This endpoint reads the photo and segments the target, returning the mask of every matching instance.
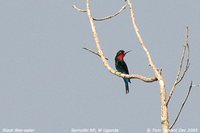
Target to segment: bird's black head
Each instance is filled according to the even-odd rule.
[[[131,51],[124,52],[126,51],[122,50],[119,50],[116,55],[115,58],[115,59],[122,60],[124,59],[125,55],[129,52]]]
[[[122,55],[120,54],[125,55],[125,51],[123,50],[119,50],[116,55],[117,56]]]
[[[131,52],[131,50],[126,52],[123,50],[119,50],[116,55],[116,57],[120,55],[124,55],[124,57],[127,53]]]
[[[116,59],[123,60],[125,55],[129,52],[132,52],[130,51],[125,52],[124,50],[119,50],[116,55],[115,58]]]

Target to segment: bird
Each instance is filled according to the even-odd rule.
[[[115,58],[115,66],[117,70],[118,71],[125,74],[129,74],[128,68],[124,60],[125,55],[129,52],[131,51],[124,52],[126,51],[122,50],[119,50],[116,55]],[[131,83],[130,79],[126,78],[123,78],[125,85],[125,90],[127,95],[129,92],[129,87],[128,83]]]

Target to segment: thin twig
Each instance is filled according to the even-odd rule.
[[[184,101],[185,102],[183,102],[178,114],[177,115],[177,116],[175,120],[171,126],[170,128],[171,130],[176,123],[180,115],[180,113],[181,113],[184,106],[188,98],[192,88],[193,87],[192,82],[193,81],[191,81],[189,89],[186,97]]]
[[[183,78],[184,78],[185,74],[189,68],[190,64],[189,61],[190,53],[190,49],[188,43],[188,38],[189,30],[187,26],[186,30],[187,28],[186,35],[186,40],[184,48],[185,46],[184,50],[183,54],[184,53],[182,60],[181,58],[182,61],[181,62],[180,71],[181,71],[184,58],[185,58],[186,52],[186,48],[188,53],[187,54],[187,55],[185,68],[182,75],[178,81],[177,82],[178,85],[179,81],[180,83]],[[178,75],[180,75],[180,72],[179,73]]]
[[[122,6],[119,11],[118,11],[112,15],[101,18],[97,18],[91,17],[94,19],[92,20],[98,21],[102,21],[110,19],[118,15],[124,10],[126,9],[126,4]],[[81,12],[87,12],[87,10],[84,10],[79,8],[75,5],[71,6],[78,11]]]
[[[100,57],[100,55],[96,52],[93,51],[89,49],[84,47],[83,49],[84,49]],[[107,60],[108,60],[108,58],[104,58]]]
[[[184,45],[182,54],[179,68],[177,74],[177,75],[171,90],[166,104],[168,105],[170,100],[171,100],[172,97],[177,86],[183,79],[186,73],[189,68],[190,64],[189,61],[190,61],[189,59],[190,55],[190,51],[188,43],[188,28],[187,26],[186,31],[185,43]],[[186,61],[185,66],[183,71],[183,65],[185,59]],[[187,53],[187,57],[185,57],[186,55]],[[182,75],[181,73],[182,71]]]
[[[194,84],[196,85],[192,85],[192,87],[200,87],[200,84]]]
[[[124,10],[126,9],[126,3],[125,5],[121,7],[121,9],[114,14],[113,15],[107,16],[103,18],[93,18],[93,20],[97,21],[101,21],[105,20],[110,19],[118,15]]]
[[[87,11],[79,8],[75,5],[71,6],[78,11],[81,12],[87,12]]]

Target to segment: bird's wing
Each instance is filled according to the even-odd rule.
[[[123,61],[118,62],[121,64],[119,66],[123,67],[121,68],[123,71],[123,73],[129,74],[128,68],[125,62]],[[131,83],[130,79],[126,79],[129,80],[127,81]]]
[[[127,74],[129,74],[128,68],[125,62],[123,60],[122,65],[124,67],[126,75]]]
[[[116,69],[120,72],[127,74],[129,74],[128,68],[125,62],[123,61],[116,61],[115,63]],[[130,79],[128,79],[128,83],[129,81],[131,83]]]
[[[124,73],[129,74],[128,68],[125,62],[123,61],[119,61],[119,66],[121,66]]]

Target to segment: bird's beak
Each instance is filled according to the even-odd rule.
[[[125,51],[125,55],[130,52],[131,52],[131,50],[126,52]]]

